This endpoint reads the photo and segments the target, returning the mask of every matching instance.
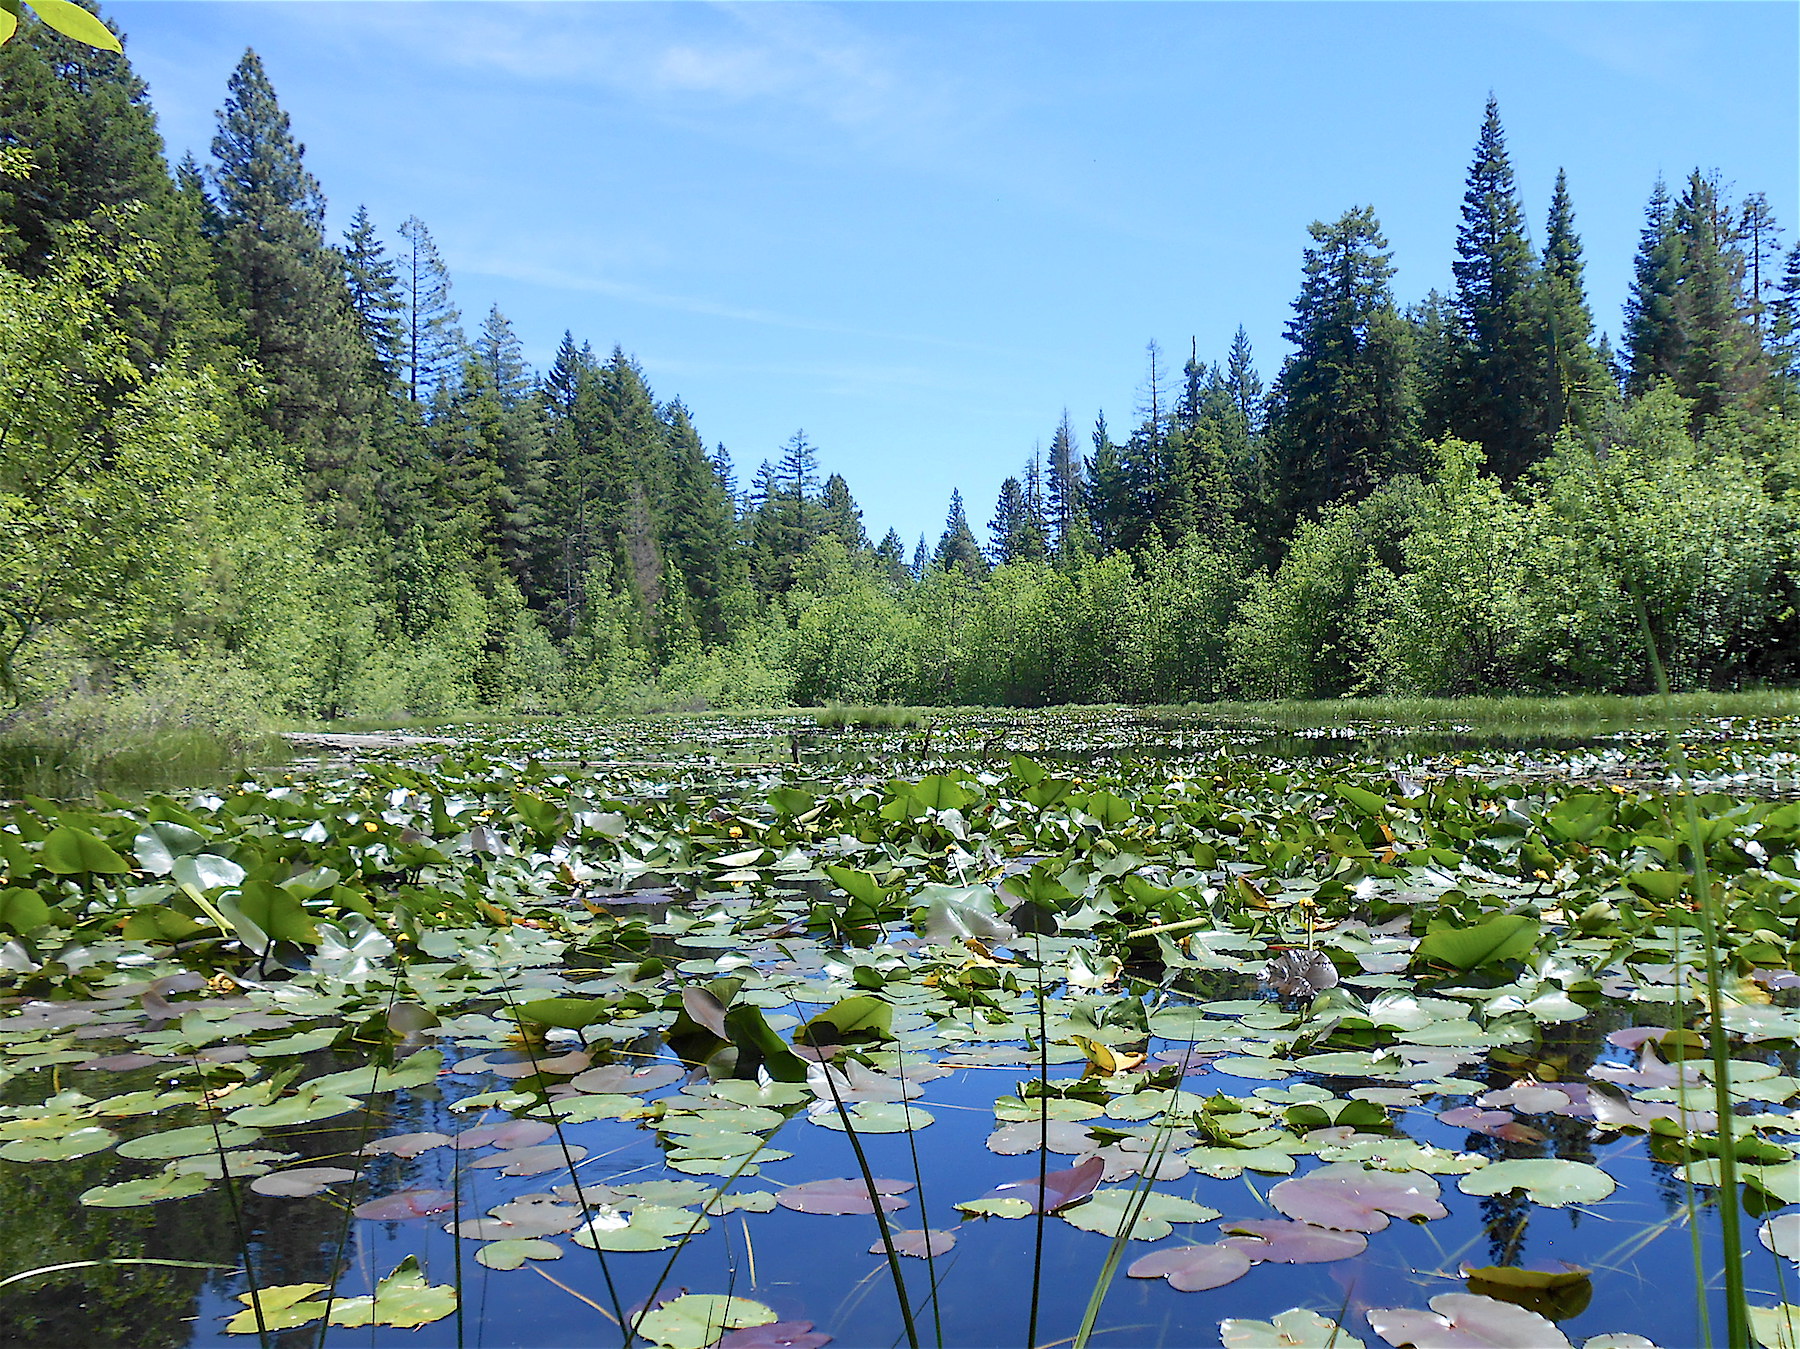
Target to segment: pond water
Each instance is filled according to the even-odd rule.
[[[1236,1323],[1305,1310],[1369,1345],[1440,1342],[1455,1324],[1496,1344],[1686,1345],[1726,1339],[1722,1203],[1736,1204],[1749,1306],[1800,1302],[1796,920],[1800,918],[1800,807],[1780,799],[1795,728],[1717,746],[1701,766],[1767,787],[1705,796],[1725,1033],[1701,997],[1699,936],[1681,884],[1680,812],[1655,777],[1608,774],[1610,745],[1530,748],[1435,747],[1399,762],[1197,745],[1153,761],[1106,716],[960,729],[965,758],[899,759],[890,734],[853,737],[799,765],[732,766],[728,755],[781,723],[534,728],[543,760],[527,764],[511,729],[448,753],[396,752],[355,772],[101,805],[15,810],[0,837],[7,1008],[0,1020],[0,1279],[44,1270],[0,1288],[0,1345],[622,1345],[715,1343],[722,1305],[744,1324],[722,1343],[892,1345],[919,1344],[1052,1346],[1078,1338],[1092,1299],[1094,1345],[1277,1344]],[[1719,1186],[1712,1045],[1727,1050],[1740,1188]],[[918,1228],[954,1235],[928,1259],[884,1251],[870,1180],[902,1249]],[[1151,1257],[1172,1255],[1219,1286],[1181,1292]]]

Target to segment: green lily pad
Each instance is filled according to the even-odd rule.
[[[1175,1196],[1152,1192],[1142,1198],[1142,1204],[1128,1234],[1133,1240],[1154,1241],[1171,1234],[1173,1222],[1205,1222],[1220,1217],[1219,1211]],[[1140,1199],[1131,1189],[1099,1189],[1085,1202],[1060,1211],[1057,1215],[1075,1227],[1112,1237],[1118,1235]]]
[[[637,1326],[637,1334],[665,1349],[705,1349],[716,1342],[726,1330],[775,1323],[777,1314],[765,1305],[748,1299],[714,1294],[685,1294],[646,1313]]]
[[[1586,1163],[1557,1159],[1532,1158],[1499,1161],[1463,1177],[1458,1183],[1462,1193],[1480,1196],[1498,1195],[1522,1189],[1538,1204],[1553,1207],[1596,1202],[1609,1196],[1617,1186],[1612,1177],[1598,1168]]]
[[[79,1202],[87,1206],[116,1208],[141,1206],[172,1199],[184,1198],[199,1194],[208,1188],[210,1182],[203,1176],[171,1167],[158,1174],[132,1181],[92,1187],[79,1195]]]
[[[71,1160],[101,1151],[112,1145],[117,1135],[99,1126],[86,1126],[51,1137],[18,1139],[0,1146],[0,1158],[16,1162],[38,1162]]]
[[[528,1260],[548,1261],[561,1258],[565,1251],[556,1243],[541,1239],[524,1239],[514,1238],[492,1242],[478,1248],[474,1257],[483,1265],[496,1270],[517,1270]]]
[[[297,1328],[323,1316],[327,1309],[326,1302],[313,1297],[331,1286],[323,1283],[302,1283],[261,1288],[254,1293],[238,1294],[238,1300],[247,1304],[245,1309],[228,1319],[225,1328],[228,1333],[258,1334],[260,1330],[275,1331]]]
[[[454,1285],[429,1285],[415,1257],[409,1256],[387,1276],[379,1281],[373,1296],[346,1299],[333,1304],[329,1318],[330,1324],[351,1327],[375,1324],[411,1328],[437,1321],[455,1313],[458,1301],[457,1291]]]
[[[318,1122],[364,1108],[363,1102],[344,1095],[313,1095],[308,1091],[271,1104],[244,1106],[229,1113],[226,1118],[234,1124],[258,1128],[277,1128]]]
[[[935,1116],[920,1107],[896,1102],[858,1102],[846,1107],[850,1127],[859,1133],[903,1133],[922,1129],[935,1122]],[[835,1107],[811,1115],[812,1123],[840,1132],[845,1132],[845,1121]]]
[[[120,1155],[133,1158],[163,1159],[195,1156],[240,1147],[256,1140],[258,1136],[254,1130],[223,1124],[216,1128],[211,1125],[197,1125],[139,1137],[122,1142],[118,1148]]]
[[[1768,1307],[1747,1307],[1752,1337],[1766,1349],[1800,1349],[1800,1304],[1783,1303]]]
[[[1329,1319],[1309,1310],[1292,1309],[1276,1315],[1270,1322],[1246,1319],[1224,1319],[1219,1328],[1223,1349],[1366,1349],[1365,1342]]]

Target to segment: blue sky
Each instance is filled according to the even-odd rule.
[[[827,470],[845,473],[876,538],[890,525],[936,539],[952,487],[961,487],[979,533],[1001,480],[1050,437],[1065,406],[1084,437],[1100,409],[1119,435],[1134,423],[1151,338],[1177,370],[1195,340],[1203,359],[1222,359],[1238,323],[1249,331],[1265,381],[1278,369],[1309,222],[1372,203],[1391,242],[1402,304],[1448,284],[1463,183],[1488,91],[1496,93],[1525,207],[1538,236],[1557,167],[1568,169],[1598,323],[1617,334],[1644,203],[1659,171],[1675,183],[1698,164],[1768,198],[1790,241],[1800,217],[1800,6],[1784,3],[1221,3],[795,4],[209,3],[121,0],[108,8],[152,94],[171,153],[205,156],[227,77],[247,45],[258,50],[329,200],[334,231],[364,202],[388,240],[412,213],[426,220],[446,257],[468,326],[498,303],[541,369],[563,333],[635,354],[659,398],[682,397],[709,443],[724,441],[744,478],[803,426]]]

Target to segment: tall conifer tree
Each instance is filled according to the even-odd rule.
[[[1548,449],[1545,411],[1549,389],[1535,267],[1494,97],[1490,95],[1467,182],[1453,268],[1466,337],[1451,429],[1462,438],[1482,445],[1494,470],[1509,481]]]
[[[329,518],[347,525],[357,518],[371,489],[372,474],[365,442],[374,401],[365,379],[372,353],[357,327],[339,256],[325,246],[321,231],[325,206],[319,186],[302,162],[304,147],[295,141],[257,53],[248,50],[232,75],[212,146],[222,229],[220,244],[228,296],[242,319],[249,346],[270,388],[262,415],[273,431],[302,454],[307,488],[315,500],[340,499]]]
[[[415,214],[399,226],[403,244],[397,259],[402,330],[401,379],[412,402],[429,405],[439,386],[454,376],[461,362],[464,345],[460,313],[452,301],[449,273],[426,224]]]

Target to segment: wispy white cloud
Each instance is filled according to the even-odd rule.
[[[999,349],[983,344],[934,335],[885,331],[700,297],[667,292],[603,275],[599,271],[535,262],[513,256],[463,255],[455,259],[456,274],[494,277],[557,290],[601,294],[622,301],[651,308],[683,312],[747,324],[997,355]]]
[[[710,123],[727,134],[742,134],[769,120],[785,122],[789,133],[828,126],[861,142],[903,149],[952,136],[965,119],[957,113],[975,92],[958,86],[941,72],[927,69],[838,12],[821,6],[766,3],[696,5],[507,3],[503,4],[362,5],[344,28],[344,41],[364,44],[373,35],[446,67],[607,93],[684,123]]]

